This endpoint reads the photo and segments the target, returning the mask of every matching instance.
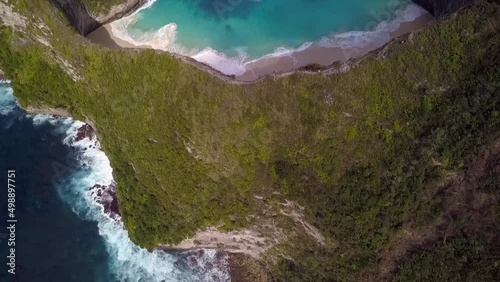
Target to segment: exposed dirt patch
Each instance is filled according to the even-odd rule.
[[[52,108],[44,106],[37,107],[29,106],[24,109],[30,114],[42,114],[53,115],[63,117],[70,117],[70,115],[65,109],[59,108]]]
[[[180,243],[174,246],[162,246],[159,248],[168,249],[186,250],[200,248],[212,248],[221,249],[233,253],[240,253],[248,255],[255,258],[260,258],[261,255],[277,243],[277,239],[273,239],[263,235],[256,230],[260,228],[240,230],[228,232],[222,232],[212,226],[202,231],[199,231],[194,237],[184,240]],[[273,226],[269,226],[268,230],[274,228]],[[280,232],[277,229],[273,231]]]

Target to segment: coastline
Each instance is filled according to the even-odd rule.
[[[321,69],[330,66],[335,63],[345,63],[351,59],[361,57],[381,47],[381,45],[376,43],[370,43],[361,48],[322,47],[315,44],[302,50],[290,52],[289,54],[277,56],[267,56],[254,60],[245,63],[246,72],[241,75],[226,75],[232,77],[238,82],[254,82],[268,75],[281,75],[286,73],[295,72],[305,68]],[[153,46],[145,45],[135,45],[115,35],[112,30],[111,23],[107,23],[88,35],[87,38],[94,43],[105,46],[112,49],[128,48],[133,49],[154,49]],[[389,39],[382,46],[403,35],[430,25],[435,19],[430,13],[424,13],[413,20],[399,23],[397,29],[389,33]],[[164,51],[160,51],[183,57],[195,60],[191,57]],[[209,66],[207,64],[200,62],[198,63]]]
[[[220,267],[226,268],[231,278],[244,282],[259,282],[272,281],[272,276],[259,255],[271,246],[266,243],[266,239],[251,231],[220,232],[213,228],[209,228],[204,232],[197,233],[195,237],[187,239],[174,246],[160,245],[154,249],[147,251],[154,257],[156,252],[192,254],[187,256],[182,260],[189,265],[192,259],[203,261],[211,257],[204,254],[208,251],[219,253],[214,258],[213,264],[222,263],[227,257],[227,265]],[[41,115],[59,119],[73,119],[74,129],[70,135],[65,139],[68,145],[88,154],[100,150],[100,143],[97,133],[96,126],[93,122],[88,120],[82,121],[74,120],[69,112],[61,108],[54,108],[43,106],[33,106],[21,107],[27,115]],[[91,179],[92,186],[86,187],[90,198],[95,205],[102,207],[100,218],[104,218],[121,226],[122,222],[116,191],[117,187],[114,181],[101,181],[97,179]],[[192,267],[200,267],[196,262]],[[42,119],[43,123],[49,119]],[[4,73],[0,71],[0,76]],[[91,148],[88,152],[86,148]]]

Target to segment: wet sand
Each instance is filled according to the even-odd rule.
[[[328,66],[339,61],[343,62],[355,57],[364,55],[380,47],[378,44],[370,44],[362,48],[355,48],[345,49],[338,47],[325,47],[313,46],[301,51],[295,52],[289,55],[278,57],[273,57],[263,58],[256,61],[246,64],[247,72],[244,74],[235,78],[241,81],[249,81],[254,80],[261,76],[274,73],[281,73],[288,72],[312,64],[317,64],[323,66]],[[425,14],[411,22],[405,22],[400,25],[398,29],[390,34],[391,40],[412,31],[426,26],[430,24],[434,18],[429,14]]]
[[[336,62],[343,62],[355,57],[364,55],[380,47],[380,45],[374,44],[370,44],[362,48],[353,48],[345,49],[338,47],[326,47],[312,46],[304,50],[291,53],[286,55],[274,57],[265,57],[245,64],[247,70],[244,74],[234,77],[239,81],[252,81],[269,74],[277,74],[290,72],[302,67],[313,64],[324,66],[328,66]],[[151,46],[137,46],[113,35],[110,24],[106,24],[87,36],[93,42],[107,46],[114,49],[123,48],[151,48]],[[398,29],[389,34],[391,40],[412,31],[429,25],[435,18],[431,15],[426,13],[413,21],[401,23]]]

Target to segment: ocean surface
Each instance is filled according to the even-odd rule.
[[[397,29],[399,23],[413,20],[426,12],[408,0],[231,0],[151,0],[141,9],[131,16],[115,21],[111,25],[114,34],[119,37],[136,45],[149,45],[156,49],[160,49],[191,56],[199,61],[207,63],[227,74],[241,74],[245,72],[244,64],[266,56],[280,56],[315,45],[326,47],[361,48],[371,43],[384,44],[389,40],[389,33]]]
[[[1,266],[0,281],[59,282],[96,282],[127,281],[135,282],[176,281],[229,281],[227,255],[210,250],[170,253],[156,250],[152,252],[139,248],[131,242],[118,214],[112,212],[113,208],[108,205],[114,198],[102,187],[114,187],[111,168],[107,157],[100,149],[100,145],[92,131],[80,121],[47,115],[29,115],[18,106],[12,89],[7,81],[0,81],[0,262]],[[15,275],[8,273],[6,265],[10,249],[7,245],[10,234],[6,229],[8,212],[7,191],[7,170],[15,170],[15,226]]]

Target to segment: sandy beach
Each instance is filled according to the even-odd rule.
[[[235,78],[241,81],[249,81],[254,80],[261,76],[274,73],[280,73],[289,72],[302,67],[312,64],[316,64],[324,66],[328,66],[338,61],[343,62],[355,57],[361,56],[380,47],[375,44],[370,44],[362,48],[345,49],[338,47],[325,47],[313,46],[304,50],[296,52],[286,56],[263,58],[251,63],[246,64],[247,72],[244,74]],[[398,29],[390,34],[391,40],[412,31],[427,26],[434,18],[429,14],[425,14],[411,22],[405,22],[400,25]]]
[[[277,74],[290,72],[305,66],[313,64],[324,66],[328,66],[336,62],[343,62],[355,57],[361,56],[380,47],[380,45],[374,44],[370,44],[362,48],[353,48],[345,49],[338,47],[322,47],[314,45],[306,49],[281,56],[269,57],[265,57],[245,64],[246,71],[243,75],[235,76],[236,80],[246,82],[257,80],[260,77],[271,74]],[[110,24],[106,24],[86,37],[95,43],[103,45],[113,49],[124,48],[151,48],[151,46],[137,46],[114,35]],[[430,24],[435,18],[429,14],[424,14],[412,21],[401,23],[397,30],[393,31],[390,35],[391,40],[414,30],[422,28]]]

